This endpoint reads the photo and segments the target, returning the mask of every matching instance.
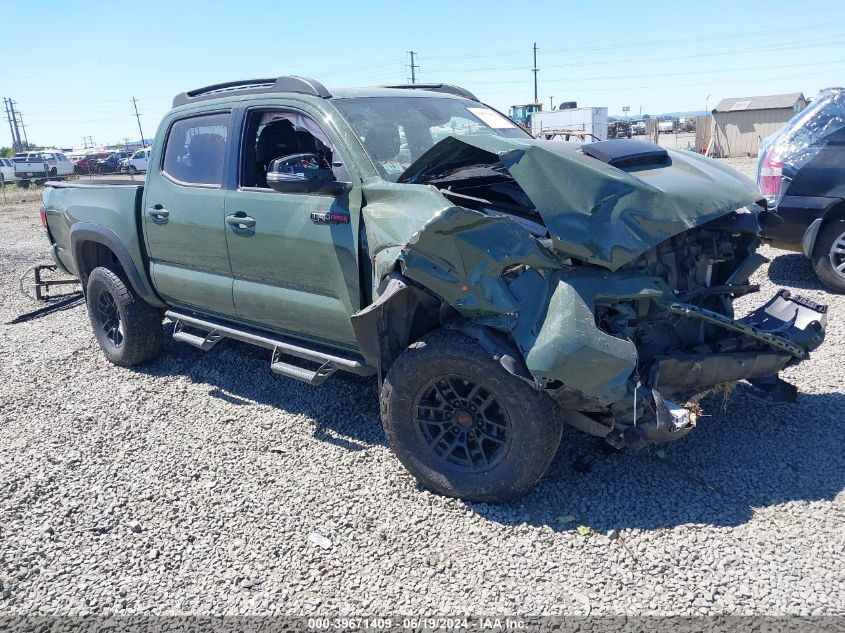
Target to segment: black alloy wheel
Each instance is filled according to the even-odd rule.
[[[482,472],[496,466],[507,450],[509,445],[511,421],[504,407],[489,388],[471,378],[450,374],[430,381],[421,391],[416,404],[417,415],[416,422],[421,437],[444,466],[471,472]]]

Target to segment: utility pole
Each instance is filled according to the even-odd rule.
[[[534,75],[534,103],[539,103],[538,98],[538,79],[537,75],[538,71],[537,64],[537,46],[535,41],[533,47],[533,56],[534,62],[533,66],[532,71]]]
[[[553,101],[553,96],[551,96],[549,97],[550,101],[550,110],[554,110]]]
[[[416,73],[415,71],[419,69],[419,65],[415,65],[415,55],[418,54],[414,51],[407,51],[410,56],[410,60],[411,78],[410,77],[411,84],[416,84]]]
[[[25,149],[29,149],[29,145],[27,136],[26,131],[26,125],[24,124],[22,115],[19,111],[17,114],[19,120],[20,128],[23,132],[25,145]]]
[[[23,151],[23,145],[18,127],[18,117],[14,108],[15,102],[10,98],[4,100],[4,105],[6,106],[7,118],[10,124],[10,129],[12,136],[13,149],[16,153]]]
[[[145,140],[141,125],[140,119],[140,115],[138,112],[137,105],[135,97],[133,97],[132,100],[135,111],[135,116],[137,120],[140,134],[141,134],[141,146],[144,147],[145,145]]]
[[[6,118],[9,123],[10,128],[10,132],[12,139],[12,146],[14,151],[17,152],[15,130],[14,132],[13,122],[10,111],[10,107],[9,103],[11,100],[4,97],[4,106],[6,113]]]

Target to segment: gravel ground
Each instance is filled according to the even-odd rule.
[[[748,309],[784,286],[830,306],[827,342],[809,362],[784,373],[801,391],[798,405],[763,406],[736,389],[724,402],[709,400],[711,413],[691,435],[661,451],[615,452],[573,430],[566,432],[558,457],[542,483],[519,503],[504,507],[462,503],[423,492],[390,454],[379,424],[375,380],[338,375],[318,389],[270,374],[268,353],[227,341],[206,354],[168,339],[161,359],[135,371],[111,366],[98,351],[82,306],[0,330],[0,613],[87,614],[486,614],[845,614],[845,455],[845,374],[840,356],[845,335],[845,298],[824,293],[803,257],[766,248],[771,264],[755,274],[763,292],[742,302]],[[40,306],[17,293],[17,278],[29,265],[47,260],[35,202],[0,205],[3,227],[0,243],[0,323]]]

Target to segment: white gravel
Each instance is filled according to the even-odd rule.
[[[575,431],[566,432],[561,451],[544,481],[519,503],[505,508],[463,503],[422,492],[388,451],[379,422],[375,380],[338,375],[318,389],[270,374],[268,353],[226,341],[207,354],[168,339],[161,359],[135,371],[111,366],[97,349],[82,306],[0,331],[0,614],[33,614],[459,614],[845,614],[845,394],[842,354],[845,337],[845,297],[824,293],[802,256],[764,248],[773,263],[755,276],[763,292],[742,302],[750,309],[783,286],[830,305],[827,341],[810,362],[784,372],[801,391],[799,405],[762,406],[737,389],[725,403],[710,401],[711,413],[691,435],[659,452],[614,452]],[[36,203],[0,205],[0,323],[40,306],[17,293],[17,278],[27,266],[48,260]]]

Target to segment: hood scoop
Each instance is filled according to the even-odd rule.
[[[656,144],[643,141],[622,139],[616,139],[581,145],[584,154],[620,169],[639,166],[666,165],[669,161],[668,151]]]

